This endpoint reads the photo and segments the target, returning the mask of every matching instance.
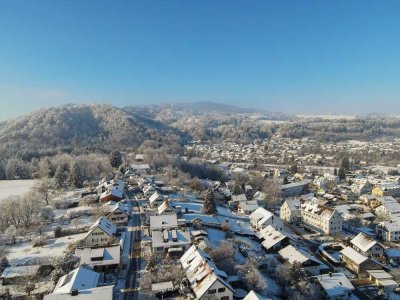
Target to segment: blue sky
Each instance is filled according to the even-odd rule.
[[[69,103],[107,102],[120,106],[134,104],[178,102],[212,101],[292,113],[339,113],[400,112],[400,1],[299,1],[238,1],[180,1],[166,0],[162,1],[42,0],[0,1],[0,101],[2,105],[0,119],[11,117],[39,107]]]

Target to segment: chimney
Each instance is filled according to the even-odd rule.
[[[70,296],[78,296],[79,292],[78,289],[72,289],[70,294],[72,295]]]

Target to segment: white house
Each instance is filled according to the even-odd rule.
[[[161,231],[154,230],[152,233],[152,250],[154,254],[167,254],[174,256],[183,254],[191,245],[190,233],[188,231],[184,231],[180,229],[165,229]]]
[[[353,238],[350,242],[353,248],[365,256],[370,257],[382,257],[384,254],[384,247],[379,243],[372,238],[360,232],[357,236]]]
[[[285,221],[289,223],[293,223],[300,222],[301,220],[301,200],[297,198],[293,198],[295,199],[289,199],[285,200],[280,209],[280,218]]]
[[[259,230],[261,230],[269,225],[273,226],[279,230],[283,230],[283,223],[281,219],[280,218],[269,211],[261,207],[256,210],[249,216],[250,220],[252,226]]]
[[[88,232],[83,239],[82,242],[83,245],[89,247],[106,246],[110,245],[113,241],[115,237],[116,231],[116,226],[104,217],[99,218],[90,228]]]
[[[111,201],[104,204],[105,215],[108,220],[117,226],[124,226],[127,224],[129,216],[127,209],[127,206],[120,203],[121,202],[116,203]]]
[[[376,229],[376,233],[378,238],[382,239],[384,241],[392,242],[396,242],[400,241],[400,221],[396,219],[396,221],[381,222],[377,224]]]
[[[161,231],[165,229],[173,229],[178,228],[178,222],[176,214],[172,214],[168,215],[162,215],[150,216],[150,230],[151,232],[155,230]]]
[[[329,235],[343,232],[342,231],[342,218],[336,210],[327,206],[321,205],[316,202],[312,201],[306,201],[301,204],[302,223],[316,231]]]

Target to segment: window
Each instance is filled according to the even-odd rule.
[[[229,296],[224,296],[220,298],[222,299],[220,300],[229,300]]]
[[[208,294],[216,294],[216,289],[212,289],[210,290],[209,290]]]
[[[218,290],[218,294],[219,293],[225,292],[226,289],[224,288],[219,288]]]

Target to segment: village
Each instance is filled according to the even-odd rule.
[[[61,192],[53,193],[51,188],[45,191],[47,206],[36,216],[40,223],[33,232],[10,226],[1,234],[2,248],[0,299],[7,299],[175,299],[219,299],[223,300],[244,299],[400,299],[399,281],[400,277],[400,178],[397,166],[381,167],[354,158],[357,149],[374,149],[368,145],[346,144],[334,149],[324,144],[324,149],[331,149],[332,155],[299,155],[307,149],[311,149],[315,141],[285,141],[286,150],[274,145],[274,140],[246,146],[226,143],[210,146],[194,143],[187,145],[181,160],[188,163],[191,156],[222,174],[218,181],[174,174],[175,169],[155,167],[143,153],[131,155],[123,168],[116,169],[93,185],[65,189]],[[387,143],[377,150],[390,153],[391,146]],[[349,154],[340,159],[332,154],[338,151]]]

